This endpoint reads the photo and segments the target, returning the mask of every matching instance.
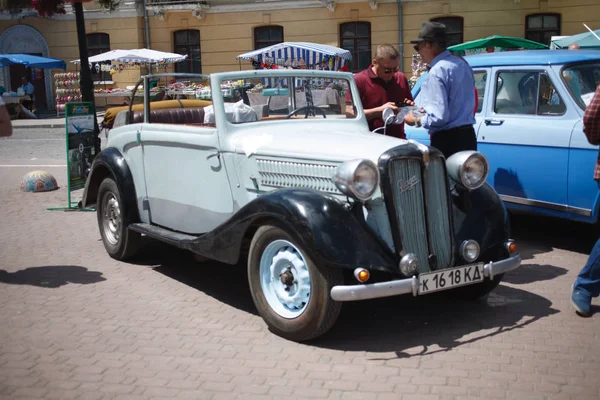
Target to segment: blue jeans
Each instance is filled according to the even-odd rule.
[[[580,291],[592,297],[598,297],[600,293],[600,240],[599,238],[592,250],[587,262],[576,278],[574,289],[576,291]],[[599,188],[600,186],[600,180],[599,183]]]
[[[600,293],[600,238],[594,246],[586,264],[576,278],[574,290],[583,292],[592,297],[598,297]]]

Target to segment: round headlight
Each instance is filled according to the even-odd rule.
[[[484,184],[489,172],[489,165],[485,156],[477,151],[461,151],[450,156],[447,161],[447,169],[450,177],[471,191],[480,187]]]
[[[480,251],[480,246],[476,241],[472,240],[465,240],[461,245],[460,251],[462,256],[465,261],[469,262],[473,262],[479,257]]]
[[[333,178],[337,188],[343,193],[358,200],[363,201],[368,200],[375,192],[379,183],[379,173],[374,163],[369,160],[360,159],[346,162],[338,167]]]

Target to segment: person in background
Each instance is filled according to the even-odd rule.
[[[377,47],[375,56],[370,66],[354,76],[370,131],[385,125],[381,115],[385,108],[391,108],[396,114],[401,104],[415,105],[405,73],[399,72],[400,55],[398,50],[393,45],[385,44]],[[405,139],[404,124],[387,125],[387,135],[395,137]],[[348,91],[346,98],[346,115],[352,118],[355,114],[350,92]]]
[[[31,83],[27,77],[22,77],[21,80],[21,85],[19,88],[23,89],[25,95],[29,95],[31,99],[32,100],[23,100],[22,99],[21,104],[28,109],[33,111],[33,107],[35,102],[34,91],[35,91],[34,87]]]
[[[0,94],[0,137],[7,137],[12,135],[12,125],[10,117],[5,104]]]
[[[27,77],[22,77],[21,80],[21,84],[20,89],[21,87],[24,91],[26,95],[30,95],[32,98],[33,100],[34,90],[34,86],[29,81]]]
[[[587,317],[591,316],[591,298],[600,296],[600,239],[598,239],[593,248],[586,264],[579,273],[572,288],[571,301],[577,313],[582,316]],[[600,86],[599,84],[591,101],[584,114],[583,127],[584,132],[590,144],[595,145],[600,145]],[[595,167],[594,178],[600,184],[600,150]]]
[[[410,125],[422,126],[429,131],[431,138],[431,145],[439,149],[446,158],[457,152],[465,150],[477,150],[477,140],[474,128],[475,120],[474,116],[475,104],[474,88],[475,84],[472,69],[464,59],[450,54],[446,47],[446,28],[444,24],[433,22],[426,22],[422,26],[417,39],[410,42],[415,44],[414,48],[421,56],[424,62],[432,66],[421,88],[419,99],[424,115],[416,117],[411,111],[405,117],[405,122]]]

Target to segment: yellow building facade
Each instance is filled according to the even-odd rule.
[[[593,29],[600,29],[600,0],[302,0],[284,0],[269,2],[254,0],[218,0],[201,2],[146,0],[145,7],[134,1],[123,3],[117,11],[108,14],[92,3],[85,3],[86,32],[91,44],[90,55],[105,50],[143,48],[149,43],[152,49],[171,52],[189,52],[190,60],[169,69],[207,73],[253,68],[249,62],[236,60],[237,55],[280,40],[312,42],[350,48],[355,58],[352,66],[354,71],[367,65],[376,45],[387,43],[398,46],[403,57],[401,68],[410,77],[413,49],[410,40],[416,38],[421,24],[434,19],[448,24],[453,41],[458,43],[496,34],[545,40],[552,36],[566,36],[586,31],[583,22]],[[76,29],[73,15],[67,6],[68,15],[48,18],[0,13],[0,53],[33,53],[66,60],[70,72],[78,67],[69,61],[79,58]],[[112,87],[132,86],[144,70],[129,68],[110,76],[97,73],[93,77],[109,82]],[[45,73],[46,101],[49,109],[53,106],[54,88],[51,74],[49,70]],[[0,77],[0,84],[10,89],[15,78],[5,71]]]

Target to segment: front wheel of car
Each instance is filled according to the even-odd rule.
[[[106,178],[101,183],[98,190],[97,205],[97,218],[102,240],[106,250],[111,257],[118,260],[125,260],[131,258],[138,250],[141,240],[141,234],[128,229],[128,226],[131,221],[131,216],[126,204],[123,200],[122,195],[117,185],[114,180],[110,178]]]
[[[295,242],[289,234],[276,226],[263,226],[257,230],[252,240],[248,257],[248,276],[251,293],[259,314],[274,333],[287,339],[299,342],[313,339],[325,333],[333,326],[339,315],[342,304],[333,300],[330,295],[331,287],[343,283],[343,275],[340,269],[317,266],[299,244]]]

